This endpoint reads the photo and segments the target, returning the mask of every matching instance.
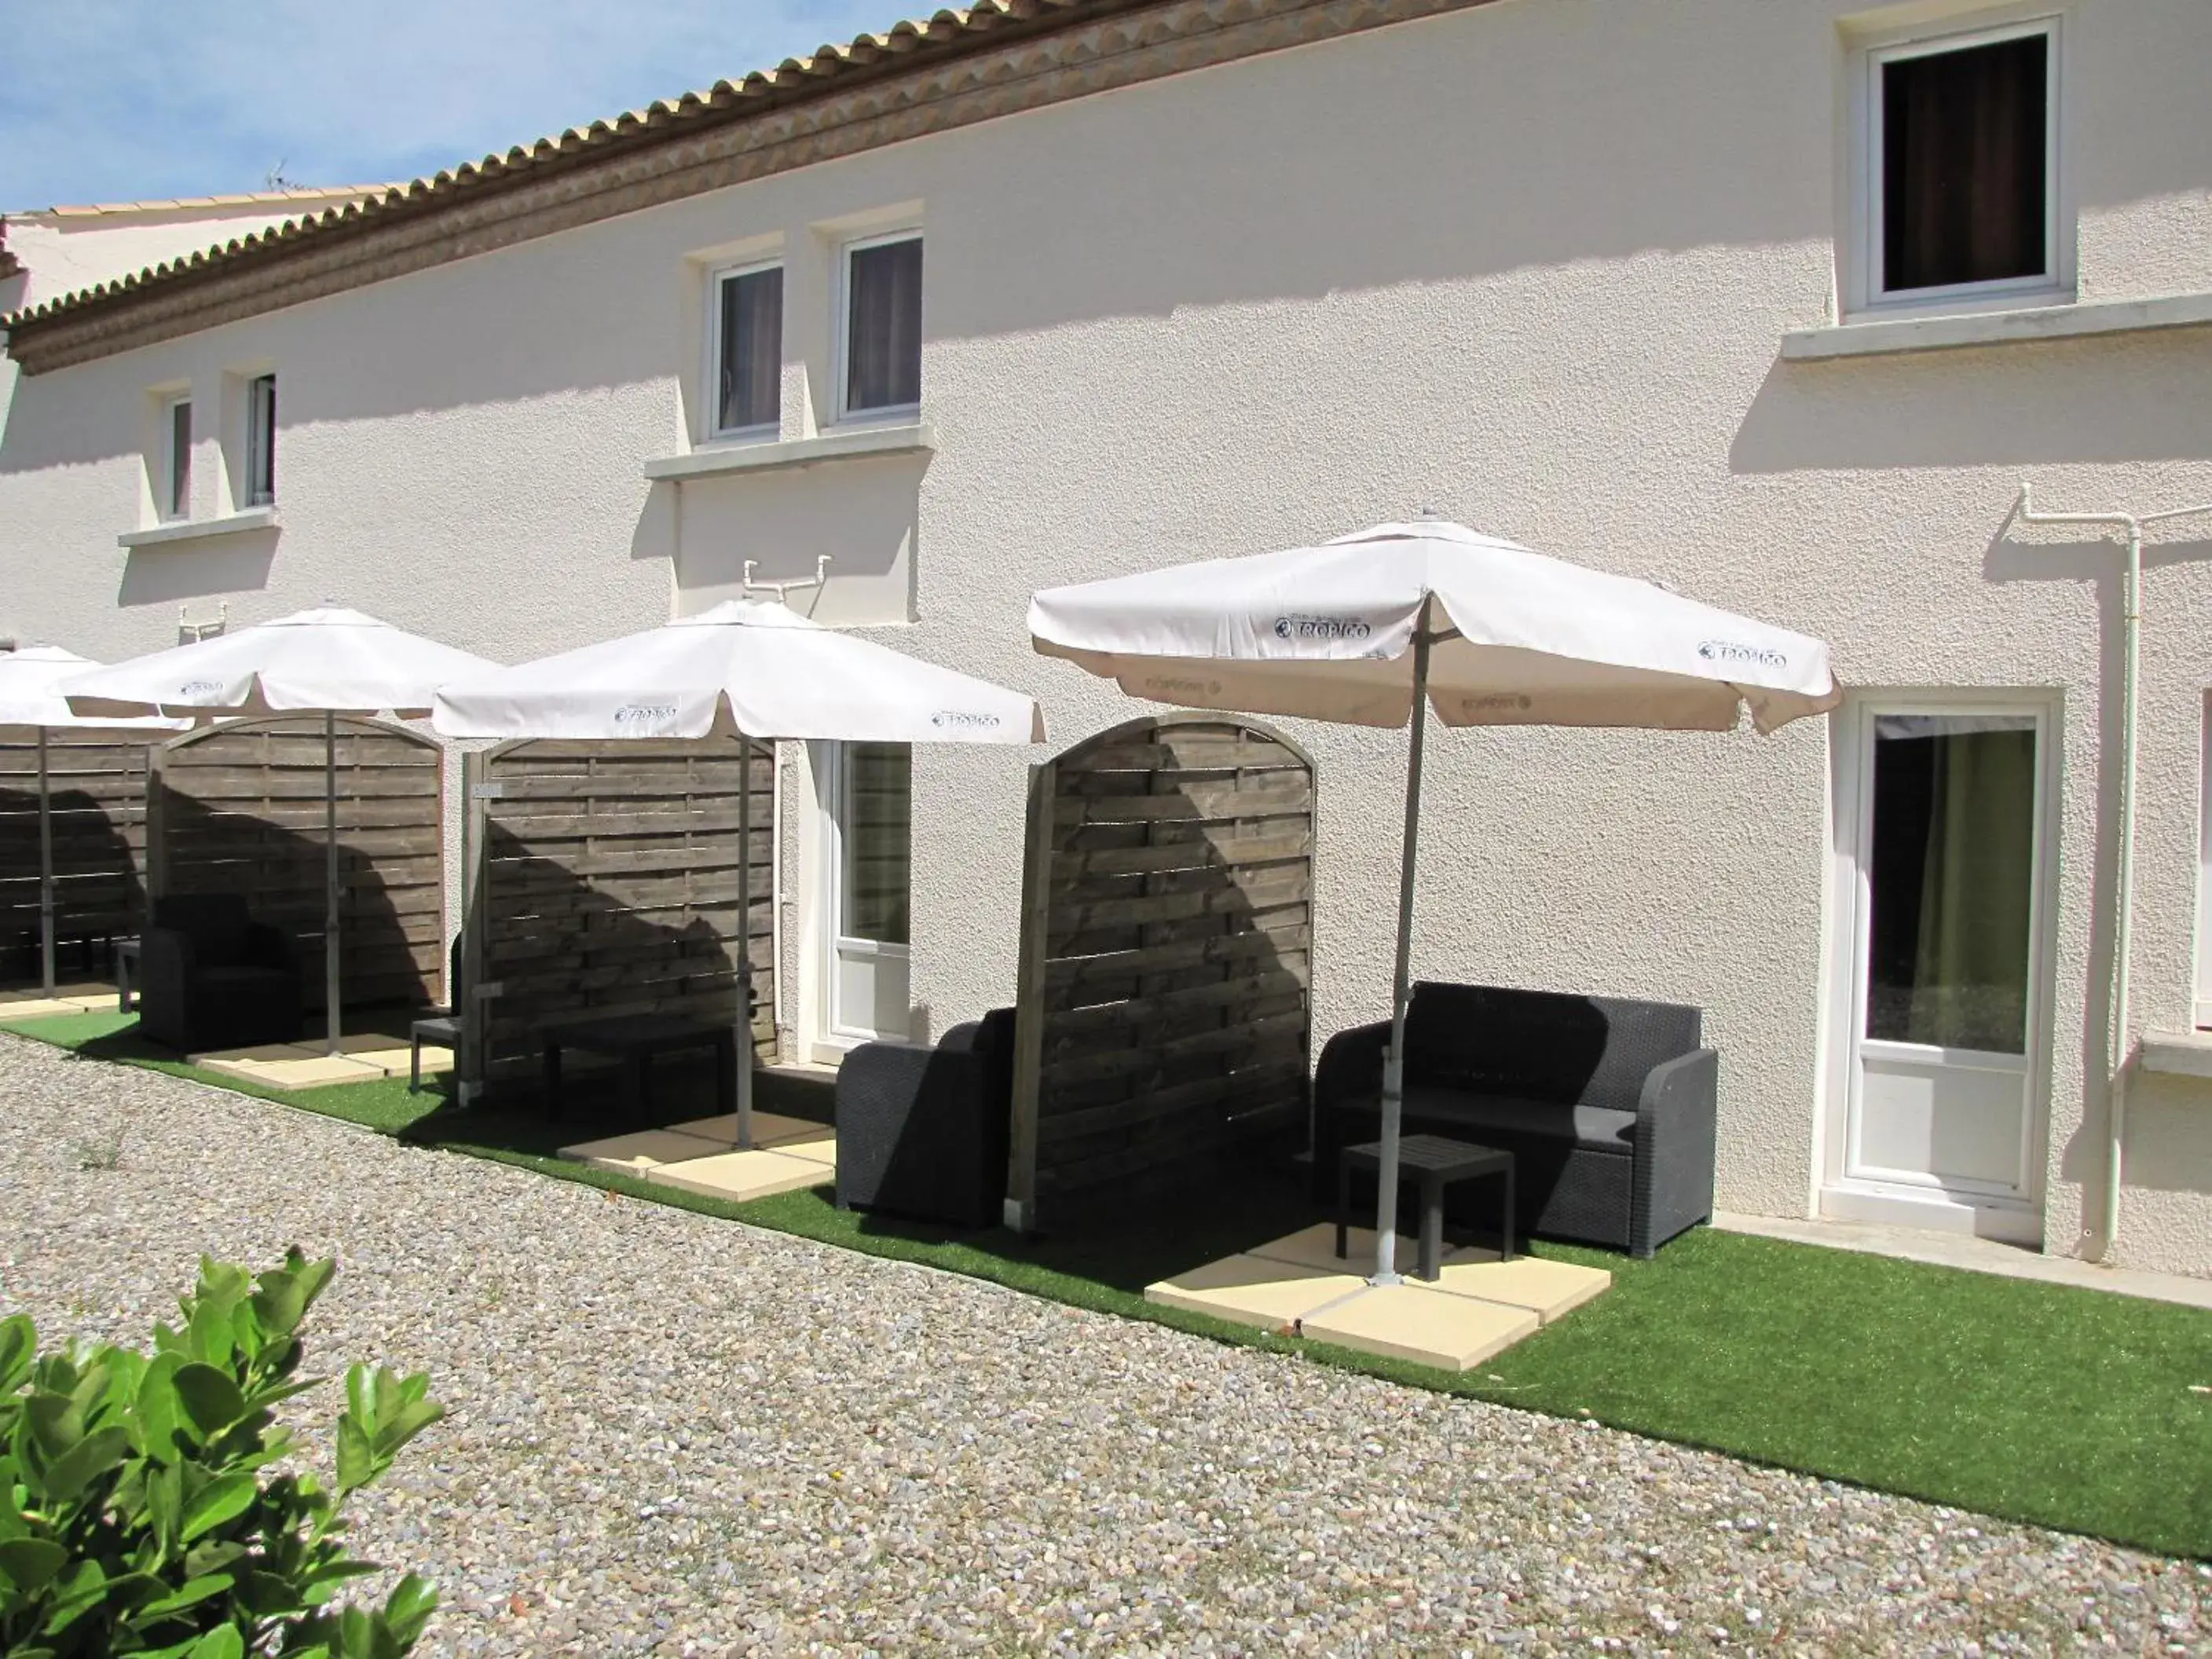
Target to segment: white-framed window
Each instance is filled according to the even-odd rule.
[[[245,506],[248,507],[272,505],[276,500],[276,380],[273,373],[255,376],[247,385],[246,436]]]
[[[710,272],[708,281],[708,385],[707,402],[709,435],[717,438],[773,435],[780,426],[782,355],[783,268],[780,262],[764,261],[726,267]]]
[[[915,413],[921,405],[923,241],[920,231],[909,229],[850,240],[842,245],[838,259],[837,346],[836,378],[840,417],[879,418]]]
[[[2197,1030],[2212,1029],[2212,693],[2207,693],[2201,730],[2200,848],[2192,1024]]]
[[[1855,125],[1857,215],[1853,294],[1865,307],[1954,305],[2063,295],[2070,280],[2069,239],[2061,215],[2061,19],[2051,15],[1973,29],[1869,42],[1858,52]]]
[[[191,512],[191,474],[193,427],[192,404],[188,393],[172,396],[164,401],[161,416],[161,458],[157,490],[157,516],[165,522],[188,519]]]

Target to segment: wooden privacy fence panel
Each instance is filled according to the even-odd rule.
[[[490,1082],[536,1066],[542,1027],[580,1018],[663,1012],[713,1023],[736,1022],[741,803],[738,799],[747,749],[734,737],[693,740],[521,741],[487,752],[472,765],[477,867],[471,899],[472,959],[464,980],[482,988],[470,1001],[480,1078]],[[773,748],[750,745],[750,929],[755,992],[754,1045],[763,1059],[774,1058],[773,854],[775,811]]]
[[[164,893],[234,892],[246,896],[255,918],[284,929],[299,948],[306,1006],[323,1007],[326,890],[325,731],[320,715],[289,715],[231,721],[174,739],[161,752],[155,809],[155,890]],[[437,1001],[445,995],[447,973],[441,750],[433,740],[397,726],[369,720],[340,719],[336,726],[342,993],[346,1006]]]
[[[144,886],[149,750],[144,739],[121,741],[98,734],[56,731],[48,734],[48,770],[56,892],[56,937],[62,947],[137,934],[145,920]],[[0,974],[37,975],[40,933],[38,744],[34,738],[0,743]],[[106,963],[94,963],[104,976]]]
[[[1158,1176],[1240,1139],[1303,1121],[1308,1093],[1314,795],[1311,762],[1266,726],[1232,716],[1193,714],[1144,719],[1096,736],[1032,772],[1018,990],[1011,1198],[1018,1225],[1036,1227],[1039,1210],[1073,1194]]]

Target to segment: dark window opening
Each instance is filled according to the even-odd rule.
[[[1881,65],[1882,288],[1890,293],[2050,275],[2047,240],[2050,35],[2039,33],[2000,42],[1893,60]]]
[[[917,238],[855,248],[848,254],[847,381],[845,407],[848,413],[915,406],[921,402],[922,241]]]
[[[719,349],[716,430],[723,432],[773,426],[779,422],[781,359],[782,270],[772,268],[726,276],[719,281]]]

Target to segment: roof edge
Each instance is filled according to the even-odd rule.
[[[155,217],[175,213],[206,213],[231,208],[259,209],[356,200],[381,194],[395,186],[387,183],[320,186],[296,186],[266,191],[214,194],[206,196],[75,204],[57,204],[40,209],[15,210],[8,216],[21,222],[71,223],[86,219]]]
[[[1491,0],[986,0],[967,11],[947,11],[710,88],[401,185],[1,318],[11,354],[27,375],[45,373],[758,178],[1154,79],[1494,2]]]

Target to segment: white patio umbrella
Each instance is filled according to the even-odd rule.
[[[490,672],[496,666],[486,659],[401,630],[356,611],[325,606],[147,655],[72,678],[61,687],[73,712],[94,716],[149,713],[198,719],[276,713],[321,713],[326,748],[326,880],[325,960],[326,1028],[329,1048],[336,1053],[340,1040],[340,890],[337,816],[335,720],[339,714],[418,717],[428,712],[434,690],[444,680]]]
[[[1702,605],[1646,581],[1589,570],[1443,520],[1376,526],[1315,547],[1201,562],[1037,592],[1029,625],[1037,651],[1067,659],[1137,696],[1190,707],[1299,716],[1345,724],[1395,727],[1411,720],[1390,1043],[1384,1063],[1375,1284],[1396,1282],[1393,1257],[1417,823],[1427,707],[1448,726],[1529,725],[1731,730],[1746,705],[1763,733],[1840,702],[1823,642]]]
[[[143,735],[149,743],[165,734],[185,729],[188,723],[153,718],[99,718],[76,715],[53,687],[60,681],[100,665],[58,647],[41,645],[0,655],[0,728],[32,728],[36,732],[39,803],[41,979],[43,991],[51,997],[56,988],[56,904],[47,734],[52,729]]]
[[[1043,740],[1042,718],[1031,698],[815,623],[780,604],[736,599],[655,629],[441,686],[432,717],[436,730],[453,738],[605,739],[703,737],[720,731],[755,739],[1027,744]],[[738,1146],[751,1146],[750,893],[750,769],[740,772],[738,890],[739,1042]]]

